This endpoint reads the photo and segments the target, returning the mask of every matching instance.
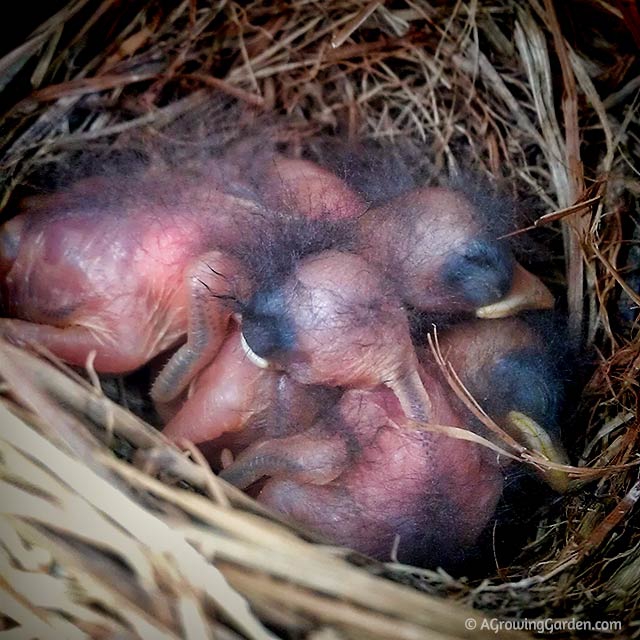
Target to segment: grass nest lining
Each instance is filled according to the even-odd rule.
[[[565,430],[575,471],[570,490],[552,505],[517,563],[481,580],[458,579],[442,573],[373,562],[316,543],[310,535],[289,528],[213,475],[195,450],[187,457],[148,425],[105,397],[94,374],[88,382],[63,366],[7,344],[0,345],[2,487],[0,491],[0,608],[7,637],[178,638],[471,638],[496,635],[481,624],[487,618],[607,620],[620,622],[626,636],[640,633],[634,625],[640,592],[638,433],[640,180],[637,173],[640,79],[640,17],[630,3],[481,1],[461,3],[331,1],[235,2],[74,0],[65,4],[0,59],[1,205],[13,202],[42,168],[68,161],[78,149],[108,149],[159,136],[177,120],[200,109],[221,93],[260,115],[285,115],[292,141],[337,131],[350,139],[399,140],[424,151],[425,170],[454,169],[466,157],[477,170],[502,179],[538,213],[531,222],[551,248],[543,263],[530,265],[564,296],[570,327],[588,355],[588,377],[576,415]],[[570,637],[577,632],[556,630],[553,637]],[[502,629],[502,637],[530,635]]]

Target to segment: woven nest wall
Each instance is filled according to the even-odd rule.
[[[425,171],[437,172],[463,165],[499,178],[533,211],[520,234],[547,248],[530,256],[529,265],[557,293],[582,356],[575,379],[581,390],[578,405],[563,429],[573,468],[569,490],[549,505],[519,558],[485,576],[471,579],[394,564],[381,564],[319,544],[281,523],[248,498],[216,478],[195,448],[188,456],[123,407],[107,399],[95,374],[85,378],[51,359],[3,342],[0,347],[2,487],[0,491],[0,608],[3,636],[15,638],[432,638],[494,637],[485,621],[564,619],[620,622],[619,635],[634,635],[640,589],[640,538],[637,518],[639,429],[638,406],[640,272],[639,77],[640,13],[631,2],[444,2],[268,1],[240,2],[78,0],[57,4],[55,15],[34,15],[6,38],[0,63],[1,203],[9,208],[45,169],[71,164],[78,150],[106,151],[162,138],[189,114],[205,113],[222,96],[247,113],[284,122],[292,145],[336,131],[347,140],[399,141],[424,152]],[[500,637],[526,637],[549,628],[515,632],[503,624]],[[553,637],[581,636],[580,628],[553,629]]]

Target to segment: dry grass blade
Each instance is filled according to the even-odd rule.
[[[331,40],[331,46],[334,48],[340,47],[353,33],[357,28],[363,24],[382,3],[380,0],[372,0],[359,11],[357,13]]]
[[[564,120],[564,136],[565,162],[567,170],[568,203],[576,202],[585,191],[583,169],[580,157],[580,129],[578,119],[578,99],[576,81],[569,57],[569,48],[562,34],[553,3],[549,0],[545,0],[546,19],[553,37],[556,52],[558,56],[562,73],[563,86],[562,109]],[[584,282],[584,259],[582,249],[589,222],[580,217],[574,217],[567,220],[565,227],[568,297],[570,324],[575,334],[581,331],[583,316]]]
[[[48,39],[56,39],[56,33],[62,28],[65,23],[88,4],[91,0],[78,0],[70,3],[46,21],[28,37],[24,43],[0,59],[0,92],[21,69],[40,49]]]
[[[46,638],[63,637],[72,640],[84,640],[90,637],[71,622],[54,615],[47,615],[40,612],[36,612],[30,602],[31,598],[29,595],[26,600],[14,591],[4,578],[0,577],[0,605],[2,613],[17,623],[20,627],[11,629],[8,633],[14,638]],[[8,637],[5,631],[4,636]]]
[[[251,638],[267,638],[271,637],[251,614],[242,598],[230,588],[217,570],[203,559],[183,538],[151,513],[137,505],[102,478],[94,474],[80,462],[70,457],[13,417],[2,407],[3,432],[2,439],[6,479],[2,487],[2,510],[6,515],[38,523],[57,532],[64,533],[125,560],[146,589],[154,584],[158,573],[178,584],[190,585],[195,597],[206,593],[234,624]],[[44,468],[39,470],[25,458],[14,461],[8,446],[19,452],[26,452]],[[19,487],[19,473],[25,473],[37,492]]]

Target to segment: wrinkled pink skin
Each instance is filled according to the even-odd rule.
[[[361,216],[367,209],[366,203],[343,182],[330,172],[307,160],[295,159],[275,155],[265,163],[261,179],[265,186],[264,191],[268,206],[279,207],[283,202],[288,209],[296,211],[309,218],[316,219],[320,218],[336,220]]]
[[[332,417],[313,397],[314,386],[302,387],[277,370],[256,368],[245,356],[239,342],[239,332],[231,332],[215,361],[208,366],[193,384],[188,398],[163,431],[170,439],[189,439],[201,445],[216,468],[223,467],[221,452],[228,448],[236,459],[221,472],[226,479],[242,489],[258,488],[258,499],[331,540],[385,560],[390,558],[395,539],[399,535],[398,558],[410,561],[451,564],[463,558],[465,550],[472,546],[491,518],[502,489],[502,476],[494,455],[472,443],[442,435],[414,430],[393,393],[379,384],[373,391],[347,390],[338,404],[339,417]],[[464,427],[451,405],[441,384],[433,376],[419,370],[429,397],[429,423]],[[287,416],[286,424],[278,420]]]
[[[68,363],[84,366],[91,351],[96,353],[94,365],[98,372],[121,373],[136,369],[159,353],[180,342],[188,332],[188,341],[173,358],[173,372],[160,397],[176,395],[186,383],[219,349],[233,311],[225,300],[210,294],[236,295],[246,287],[237,260],[212,248],[235,242],[242,227],[238,220],[251,211],[254,203],[226,192],[212,179],[205,188],[196,183],[175,184],[166,175],[160,180],[147,176],[143,187],[145,198],[132,193],[115,203],[97,201],[94,191],[108,198],[113,184],[97,179],[78,184],[71,191],[32,201],[27,211],[4,225],[0,242],[5,270],[3,297],[7,313],[20,319],[0,319],[0,332],[14,339],[41,344]]]
[[[417,308],[434,312],[450,312],[463,303],[459,296],[452,296],[441,279],[440,272],[446,258],[453,252],[460,249],[481,232],[482,226],[477,212],[463,195],[451,189],[429,187],[416,189],[383,205],[369,210],[361,219],[362,255],[376,264],[385,265],[400,282],[404,299]]]
[[[274,152],[267,142],[264,149],[253,139],[240,141],[226,150],[225,155],[232,179],[247,182],[266,206],[277,210],[294,211],[301,215],[311,219],[337,220],[358,217],[367,210],[368,204],[342,180],[331,171],[309,160],[289,157]]]
[[[294,379],[304,384],[319,384],[352,388],[372,388],[382,383],[394,391],[408,417],[417,421],[425,420],[429,410],[429,399],[419,378],[418,363],[410,335],[406,311],[400,301],[386,285],[382,276],[375,267],[357,255],[330,250],[303,259],[283,287],[284,297],[297,339],[297,348],[284,355],[281,361],[276,355],[272,358]]]
[[[397,556],[400,561],[453,565],[462,560],[467,550],[473,546],[493,515],[502,490],[502,475],[493,455],[475,444],[443,435],[412,430],[405,421],[394,397],[385,388],[374,391],[347,391],[340,404],[342,423],[348,438],[348,453],[341,475],[335,468],[336,480],[324,482],[331,474],[318,464],[322,471],[315,482],[294,473],[290,464],[282,474],[273,473],[259,494],[258,499],[297,521],[323,534],[330,540],[384,560],[390,560],[397,536]],[[446,401],[443,391],[435,381],[425,380],[434,407],[430,422],[451,426],[463,426]],[[333,459],[340,460],[341,451],[336,444],[332,450]],[[281,458],[285,457],[285,443],[275,448]],[[293,449],[292,456],[301,457],[300,451]]]
[[[271,443],[287,442],[289,447],[295,447],[301,456],[294,461],[297,473],[314,480],[319,476],[318,464],[328,470],[331,480],[336,476],[334,470],[337,457],[343,465],[346,461],[344,443],[317,421],[320,411],[335,400],[335,394],[325,389],[301,385],[282,372],[272,369],[260,369],[248,360],[240,344],[240,332],[235,330],[228,336],[217,357],[197,376],[178,410],[174,410],[163,431],[166,436],[174,440],[186,439],[202,446],[214,466],[220,467],[219,459],[222,451],[226,449],[237,455],[235,469],[238,476],[234,483],[246,488],[265,475],[263,468],[250,463],[251,469],[243,469],[238,461],[255,459],[261,451],[263,455]],[[317,445],[326,441],[326,447]]]
[[[189,388],[187,397],[180,400],[178,408],[157,406],[167,421],[162,433],[173,439],[184,438],[199,445],[214,440],[235,452],[240,451],[260,437],[276,438],[312,425],[323,403],[326,403],[328,392],[301,385],[279,370],[258,368],[248,360],[240,344],[240,332],[236,329],[229,333],[218,355],[194,380]]]
[[[309,386],[303,395],[295,395],[295,383],[275,371],[256,368],[243,357],[236,335],[231,334],[215,362],[202,372],[185,403],[163,432],[173,439],[187,438],[201,444],[215,467],[220,467],[221,451],[228,448],[235,454],[235,460],[221,472],[226,479],[242,489],[258,488],[258,499],[328,539],[382,559],[390,559],[396,536],[399,536],[398,557],[405,560],[450,565],[462,559],[492,517],[502,490],[502,475],[493,455],[475,444],[442,435],[412,429],[392,391],[380,385],[373,391],[347,390],[338,404],[336,417],[309,400]],[[430,395],[430,423],[464,427],[450,405],[444,389],[435,379],[421,371],[422,380]],[[295,419],[284,424],[269,424],[278,414],[270,413],[262,423],[271,402],[287,415],[295,408]],[[282,384],[291,385],[287,394],[282,396]]]
[[[232,182],[218,164],[213,163],[197,177],[147,174],[126,189],[113,179],[95,178],[82,181],[68,191],[26,202],[26,211],[0,229],[0,272],[4,310],[13,319],[0,319],[0,333],[17,341],[40,344],[68,363],[84,367],[91,352],[95,352],[94,368],[103,373],[126,373],[141,366],[163,351],[187,339],[163,370],[153,388],[154,400],[165,403],[177,397],[194,377],[219,351],[234,310],[224,296],[247,298],[251,287],[240,263],[225,252],[251,233],[251,215],[261,210],[250,189],[239,182]],[[317,218],[333,207],[340,218],[350,206],[361,208],[361,203],[338,178],[308,162],[275,158],[263,186],[273,200],[291,201],[303,214]],[[115,203],[109,201],[113,190],[120,194]],[[329,195],[313,198],[316,190]]]

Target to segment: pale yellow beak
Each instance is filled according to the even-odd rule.
[[[517,411],[512,411],[507,414],[505,426],[512,436],[521,444],[545,457],[551,462],[562,464],[569,464],[566,453],[559,444],[554,443],[548,433],[538,423],[528,416]],[[561,493],[567,491],[569,479],[566,472],[555,469],[538,470],[543,479],[555,490]]]
[[[384,383],[385,385],[392,390],[398,399],[402,409],[406,417],[418,423],[427,423],[432,413],[432,404],[429,396],[416,369],[415,369],[400,377],[392,377]]]
[[[250,362],[256,366],[263,369],[268,369],[272,368],[271,364],[265,359],[255,353],[250,347],[241,331],[240,336],[240,340],[241,346],[245,355]]]
[[[476,309],[476,317],[486,319],[493,319],[502,318],[514,315],[520,311],[530,309],[550,309],[554,307],[555,300],[552,294],[540,280],[517,263],[515,268],[512,288],[505,297],[497,302]]]

